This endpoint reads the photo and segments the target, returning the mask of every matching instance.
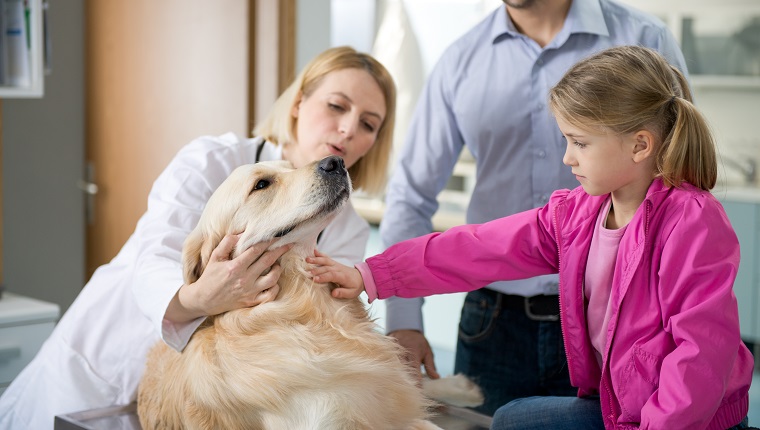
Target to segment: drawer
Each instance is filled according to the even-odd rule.
[[[35,356],[44,342],[52,332],[55,325],[53,321],[24,325],[0,327],[0,387],[6,387],[18,374]]]

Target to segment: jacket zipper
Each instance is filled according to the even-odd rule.
[[[561,276],[558,276],[558,292],[559,314],[559,318],[563,342],[566,358],[568,365],[568,371],[570,375],[572,369],[570,357],[567,353],[568,349],[568,341],[566,336],[564,336],[564,324],[562,300],[562,296],[561,292],[562,288],[562,283]],[[561,271],[562,262],[560,250],[562,245],[561,242],[561,233],[559,229],[558,214],[557,215],[558,210],[556,207],[553,213],[553,221],[557,243],[558,273],[562,272]]]

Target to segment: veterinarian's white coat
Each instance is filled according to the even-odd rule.
[[[147,351],[159,338],[159,330],[165,341],[177,349],[182,349],[202,319],[181,328],[164,322],[163,316],[170,301],[182,284],[181,250],[183,242],[197,223],[205,203],[216,188],[238,165],[254,163],[259,139],[240,139],[231,133],[218,137],[201,137],[183,148],[155,182],[148,199],[148,209],[137,224],[136,229],[114,260],[98,269],[60,321],[33,361],[24,369],[0,398],[0,429],[53,429],[54,415],[132,402],[135,398]],[[362,261],[370,227],[349,204],[326,229],[317,245],[321,251],[346,264],[353,264]],[[266,143],[260,160],[281,159],[281,148]]]

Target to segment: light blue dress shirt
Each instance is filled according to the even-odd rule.
[[[574,63],[605,48],[628,44],[645,46],[658,50],[666,59],[685,73],[685,62],[676,41],[661,20],[625,5],[607,0],[574,0],[562,29],[549,44],[542,48],[533,40],[518,32],[508,15],[505,6],[501,6],[454,43],[445,51],[432,72],[421,95],[395,170],[388,187],[386,199],[387,208],[379,229],[384,247],[432,232],[432,216],[438,208],[437,195],[445,186],[465,145],[476,159],[476,182],[466,214],[466,223],[481,223],[544,205],[554,190],[578,187],[578,183],[562,160],[566,144],[547,106],[548,92]],[[387,332],[402,329],[422,329],[421,299],[390,298],[387,303]],[[525,280],[493,283],[488,287],[509,294],[528,296],[558,293],[558,282],[555,274]]]

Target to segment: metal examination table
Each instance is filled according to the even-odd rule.
[[[136,404],[91,410],[68,414],[56,417],[54,430],[142,430],[136,412]],[[468,409],[449,406],[443,406],[437,410],[437,415],[431,420],[437,425],[446,430],[487,430],[491,422],[491,418]]]

